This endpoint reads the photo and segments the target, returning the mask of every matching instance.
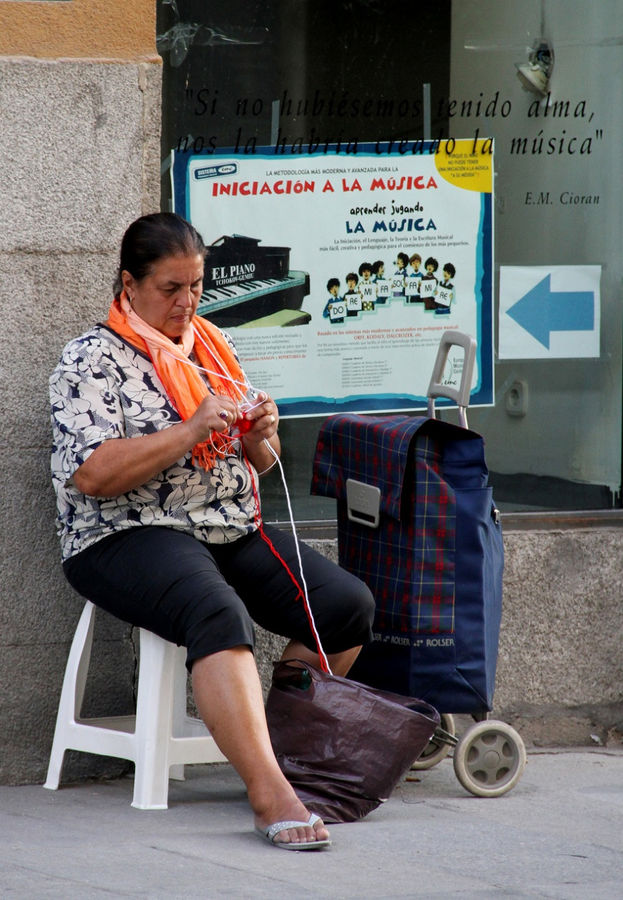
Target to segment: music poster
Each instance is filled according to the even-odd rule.
[[[384,412],[422,409],[440,338],[445,330],[456,329],[477,337],[478,351],[470,404],[493,404],[493,303],[492,214],[493,150],[491,140],[444,141],[383,142],[347,147],[336,145],[253,148],[253,152],[173,153],[172,171],[174,210],[194,224],[209,247],[203,293],[198,311],[231,334],[252,386],[268,391],[277,402],[282,416],[326,415],[339,412]],[[463,350],[451,351],[443,379],[458,387]]]

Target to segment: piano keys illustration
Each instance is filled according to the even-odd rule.
[[[223,236],[208,247],[205,262],[204,286],[197,312],[220,327],[280,327],[307,324],[312,316],[301,308],[303,301],[310,291],[309,273],[289,269],[290,247],[260,247],[260,239],[235,234],[232,236]]]

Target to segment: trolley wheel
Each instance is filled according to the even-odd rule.
[[[449,754],[455,742],[449,741],[443,737],[443,733],[446,733],[453,737],[456,733],[455,725],[453,715],[444,712],[440,717],[440,723],[439,727],[432,736],[428,744],[417,759],[411,766],[411,770],[425,770],[431,768],[436,765]],[[442,734],[437,734],[440,729]]]
[[[516,730],[504,722],[495,720],[485,720],[470,727],[460,739],[454,751],[453,761],[455,773],[459,781],[469,792],[480,797],[496,797],[510,791],[520,779],[526,763],[526,754],[524,742]]]

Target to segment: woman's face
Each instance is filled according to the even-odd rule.
[[[204,263],[203,256],[198,253],[189,255],[182,254],[165,257],[157,261],[146,276],[137,281],[126,269],[122,273],[123,285],[135,311],[143,320],[171,339],[178,339],[196,311],[203,285]]]

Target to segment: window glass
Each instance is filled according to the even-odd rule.
[[[276,126],[287,140],[314,133],[325,141],[493,137],[495,176],[496,345],[495,406],[469,409],[469,425],[484,434],[497,502],[504,510],[606,508],[620,504],[621,462],[621,214],[614,185],[620,183],[623,110],[611,100],[620,60],[623,10],[617,0],[596,0],[587,18],[579,0],[514,3],[509,0],[467,0],[421,4],[360,0],[338,3],[321,0],[213,0],[160,0],[158,7],[158,45],[164,61],[163,108],[163,160],[173,149],[207,153],[235,145],[241,134],[261,145],[274,142]],[[333,519],[335,503],[309,494],[314,447],[322,418],[283,419],[280,429],[288,488],[298,521]],[[512,316],[520,284],[541,285],[535,302],[559,311],[538,339]],[[285,490],[275,472],[263,480],[263,506],[266,519],[283,520],[287,513]],[[588,293],[580,279],[585,269],[594,276],[593,319],[568,319],[574,295]],[[536,72],[539,49],[544,42],[551,51],[548,72]],[[386,101],[382,115],[363,115],[367,99]],[[539,81],[540,94],[520,80],[519,65]],[[167,167],[163,164],[163,209],[171,200]],[[573,339],[566,351],[564,341],[571,330]],[[282,117],[273,117],[277,100]],[[452,410],[442,416],[457,421]]]
[[[618,82],[623,40],[623,7],[615,0],[597,0],[586,19],[581,2],[500,3],[489,0],[466,0],[453,4],[452,24],[451,97],[482,101],[478,116],[450,118],[451,134],[470,133],[476,129],[495,137],[496,180],[495,257],[504,289],[504,267],[539,268],[532,282],[539,283],[541,272],[552,273],[551,294],[537,295],[537,302],[551,304],[550,350],[556,340],[571,347],[567,356],[536,358],[542,346],[518,326],[511,333],[517,354],[524,348],[525,358],[508,358],[509,349],[500,339],[496,375],[496,406],[471,412],[470,425],[485,435],[488,459],[498,500],[507,509],[581,509],[620,506],[621,471],[621,265],[622,223],[618,193],[614,186],[620,184],[623,109],[612,102],[610,86]],[[600,303],[594,300],[594,322],[576,323],[576,334],[563,303],[572,303],[579,272],[585,266],[600,266]],[[526,65],[543,38],[550,45],[553,62],[545,94],[523,89],[516,65]],[[573,337],[596,344],[589,357],[574,356]],[[511,325],[498,279],[499,328]],[[503,115],[502,101],[510,103],[510,113]]]

